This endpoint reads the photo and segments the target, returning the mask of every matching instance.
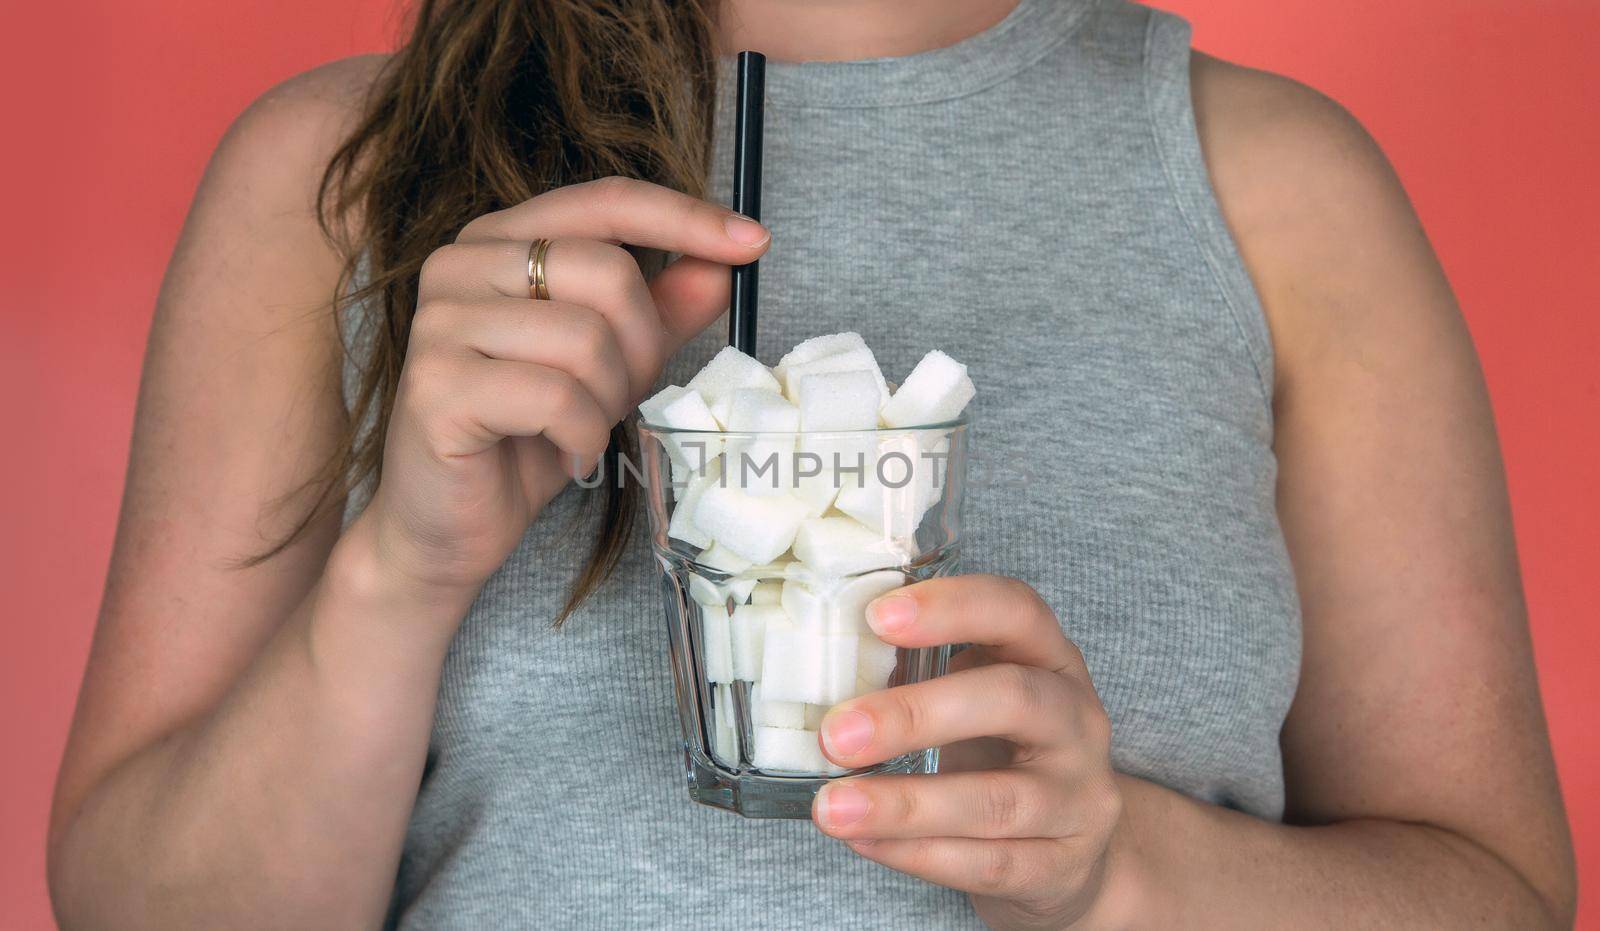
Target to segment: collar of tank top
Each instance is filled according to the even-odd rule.
[[[766,101],[773,107],[861,108],[928,103],[974,93],[1023,71],[1066,38],[1098,0],[1022,0],[1000,23],[953,45],[908,56],[854,61],[789,62],[769,60],[766,66]],[[719,82],[726,89],[735,83],[735,58],[727,55],[720,60]]]

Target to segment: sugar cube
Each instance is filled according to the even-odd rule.
[[[792,401],[799,398],[800,381],[805,377],[818,374],[849,371],[864,371],[870,373],[878,388],[880,406],[889,399],[890,395],[880,369],[870,349],[861,346],[811,360],[790,365],[784,371],[784,392]]]
[[[753,565],[753,561],[745,558],[722,544],[714,542],[696,557],[695,562],[704,567],[730,574],[735,574],[745,571]]]
[[[765,771],[787,773],[843,773],[844,769],[833,764],[822,754],[817,731],[770,727],[757,727],[754,732],[754,748],[751,762],[757,768]]]
[[[891,427],[905,427],[929,425],[954,420],[976,393],[965,366],[937,349],[925,355],[881,409],[880,415],[883,425]]]
[[[758,582],[756,578],[735,578],[726,583],[727,592],[734,603],[741,605],[747,602]]]
[[[807,505],[792,496],[759,496],[747,494],[743,490],[718,484],[707,488],[698,502],[693,519],[697,526],[716,540],[718,545],[746,561],[746,565],[770,562],[790,548],[801,522],[808,512]]]
[[[736,389],[747,388],[776,392],[780,391],[779,383],[762,363],[731,346],[724,348],[688,382],[687,388],[696,390],[708,405],[714,404],[723,396]]]
[[[818,591],[804,581],[790,578],[782,584],[781,607],[789,622],[800,628],[817,633],[832,633],[831,608],[826,591]]]
[[[751,597],[751,604],[758,605],[777,605],[781,604],[782,581],[774,580],[760,581],[753,591]]]
[[[736,767],[739,761],[737,732],[735,728],[718,723],[712,730],[713,742],[711,753],[715,761],[730,768]]]
[[[865,609],[870,602],[880,596],[903,586],[906,582],[902,573],[890,570],[873,572],[846,580],[831,591],[834,619],[831,629],[835,632],[847,632],[871,636],[871,631],[865,620]]]
[[[795,364],[808,362],[827,356],[834,355],[852,350],[867,350],[868,346],[863,338],[856,332],[844,332],[836,334],[822,335],[805,340],[795,346],[779,360],[778,364],[772,368],[772,373],[780,382],[784,381],[787,368]]]
[[[907,564],[911,556],[904,545],[866,527],[851,517],[823,517],[806,519],[798,527],[792,542],[796,558],[823,577],[835,578]],[[709,491],[702,504],[710,498]]]
[[[816,731],[820,730],[821,722],[832,706],[808,703],[803,706],[804,710],[804,717],[803,721],[805,729]]]
[[[713,683],[726,683],[734,681],[730,618],[726,610],[701,610],[702,652],[706,678]]]
[[[930,506],[938,499],[939,491],[934,487],[936,471],[942,477],[946,462],[933,458],[942,454],[935,450],[924,450],[920,438],[912,433],[882,436],[861,482],[846,482],[833,503],[836,508],[886,537],[900,539],[912,538]]]
[[[725,461],[726,483],[756,496],[790,495],[794,489],[793,474],[796,443],[795,433],[800,425],[798,409],[781,396],[764,391],[741,389],[731,393],[730,409],[726,421],[729,432],[758,432],[760,436],[727,438]]]
[[[690,573],[688,583],[689,593],[692,600],[703,606],[726,610],[727,593],[723,587],[695,573]]]
[[[854,635],[821,633],[798,626],[788,619],[772,618],[767,625],[761,680],[764,695],[770,700],[831,704],[850,696],[856,675],[856,655],[859,638]]]
[[[898,650],[894,645],[883,642],[869,633],[861,636],[859,640],[857,677],[873,686],[874,690],[886,687],[897,665],[898,659]]]
[[[777,617],[781,623],[785,618],[782,608],[776,605],[741,605],[734,610],[731,621],[731,647],[734,678],[745,681],[754,681],[760,678],[763,662],[763,647],[766,630],[773,617]]]
[[[735,727],[735,718],[733,710],[732,684],[718,683],[713,686],[714,715],[716,723],[722,726]]]
[[[716,431],[720,429],[703,397],[691,388],[668,386],[639,405],[640,419],[646,423],[675,430]],[[691,435],[662,437],[663,445],[673,465],[678,467],[698,468],[720,451],[720,439],[715,437]]]
[[[651,425],[675,429],[700,430],[714,431],[719,429],[702,395],[691,387],[669,386],[639,404],[640,419]]]
[[[752,713],[752,723],[757,726],[775,727],[793,729],[800,729],[804,727],[804,705],[800,703],[769,700],[764,696],[760,685],[756,684],[751,689]]]
[[[800,428],[809,432],[872,430],[878,426],[878,411],[881,403],[877,382],[871,371],[858,371],[810,373],[798,379],[796,399]]]
[[[668,537],[685,541],[692,546],[704,548],[712,546],[713,539],[693,523],[693,514],[704,491],[718,480],[720,473],[720,459],[713,460],[703,475],[690,477],[686,486],[680,491],[669,520]]]

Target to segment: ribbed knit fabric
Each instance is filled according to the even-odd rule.
[[[1113,724],[1117,768],[1270,820],[1283,810],[1278,733],[1296,687],[1300,646],[1298,599],[1274,508],[1270,341],[1256,297],[1213,199],[1194,128],[1188,87],[1189,29],[1180,19],[1116,0],[1026,0],[1001,24],[951,48],[893,60],[768,65],[764,214],[775,240],[761,267],[761,350],[766,362],[806,336],[851,329],[863,334],[891,379],[902,378],[926,350],[940,347],[968,364],[976,383],[963,567],[1018,576],[1039,589],[1082,649]],[[398,878],[391,921],[404,928],[600,927],[943,928],[978,924],[965,897],[865,862],[806,822],[748,821],[688,800],[657,571],[641,530],[620,571],[559,631],[550,625],[587,550],[597,515],[571,487],[542,515],[467,616],[447,661],[430,752]],[[717,350],[726,331],[719,323],[673,361],[663,381],[681,384]],[[731,80],[724,81],[724,137],[731,128]],[[727,159],[719,157],[715,191],[729,190]]]

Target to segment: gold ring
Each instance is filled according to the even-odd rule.
[[[541,238],[533,242],[530,246],[528,262],[528,274],[530,297],[535,300],[549,300],[550,296],[547,284],[545,265],[547,253],[552,241],[546,238]]]

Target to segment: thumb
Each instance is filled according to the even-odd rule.
[[[671,355],[726,312],[730,298],[730,266],[690,256],[683,256],[672,262],[651,281],[650,290],[668,337],[667,355]]]

